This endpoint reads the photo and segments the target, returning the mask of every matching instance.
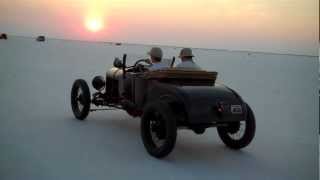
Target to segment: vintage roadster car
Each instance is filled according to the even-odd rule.
[[[81,79],[76,80],[72,86],[71,95],[71,104],[73,112],[76,118],[80,120],[84,120],[90,112],[99,110],[121,109],[125,111],[130,115],[134,117],[141,117],[141,135],[143,143],[148,153],[157,158],[161,158],[167,156],[173,149],[175,145],[178,129],[191,129],[197,134],[203,134],[207,128],[216,127],[219,135],[225,145],[233,149],[240,149],[247,146],[252,140],[255,134],[255,118],[253,112],[249,106],[235,91],[224,85],[216,83],[217,72],[197,71],[190,71],[180,70],[172,68],[164,70],[150,71],[147,70],[148,62],[145,60],[139,60],[132,66],[126,66],[126,55],[124,55],[122,60],[116,58],[114,62],[114,67],[106,73],[106,77],[98,76],[93,79],[92,84],[97,91],[91,95],[90,90],[86,82]],[[96,108],[90,108],[94,104]],[[174,58],[172,64],[174,64]],[[103,109],[101,107],[107,107]]]

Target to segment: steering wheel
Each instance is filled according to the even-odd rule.
[[[136,61],[134,65],[135,68],[138,64],[145,63],[148,65],[151,65],[151,63],[149,59],[141,59],[137,61]]]
[[[139,72],[143,72],[147,70],[146,66],[150,66],[151,64],[151,62],[147,59],[141,59],[137,61],[136,61],[134,65],[132,66],[135,70],[135,71]],[[141,63],[145,63],[145,65],[143,64]]]

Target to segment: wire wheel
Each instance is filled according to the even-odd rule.
[[[161,158],[166,156],[173,150],[176,140],[177,131],[175,115],[173,113],[166,102],[162,101],[157,101],[157,102],[147,105],[144,111],[141,122],[141,134],[144,145],[149,154],[157,158]]]
[[[75,81],[72,87],[71,94],[71,105],[73,113],[77,119],[82,120],[83,120],[87,117],[89,113],[91,100],[90,99],[90,91],[87,83],[83,80],[80,79]]]
[[[255,133],[256,126],[255,125],[255,118],[253,112],[250,107],[246,103],[247,112],[247,116],[245,120],[238,122],[234,122],[230,123],[226,126],[223,126],[217,127],[218,133],[221,139],[224,143],[224,144],[233,149],[240,149],[245,147],[250,144],[254,137]]]

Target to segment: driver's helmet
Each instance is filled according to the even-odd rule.
[[[150,56],[162,59],[163,55],[162,49],[158,47],[155,47],[151,48],[152,49],[148,52],[148,56],[149,54]]]

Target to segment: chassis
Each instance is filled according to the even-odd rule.
[[[195,71],[189,71],[177,70],[173,68],[167,70],[153,71],[147,71],[146,67],[147,65],[145,60],[139,60],[132,66],[126,66],[126,55],[124,55],[122,60],[116,58],[114,62],[114,67],[112,73],[107,73],[106,77],[97,76],[93,79],[92,84],[97,91],[91,95],[89,87],[85,80],[79,79],[74,82],[71,92],[71,107],[76,118],[83,121],[91,111],[120,109],[124,110],[130,115],[134,117],[141,117],[141,135],[144,146],[149,154],[157,158],[161,158],[167,156],[173,149],[175,145],[178,129],[191,129],[197,134],[203,134],[207,128],[216,127],[221,140],[229,147],[233,149],[240,149],[249,145],[255,134],[255,117],[250,107],[235,91],[224,85],[216,83],[217,72]],[[91,108],[91,104],[97,107],[107,107],[105,108]],[[174,65],[174,58],[171,64]]]

